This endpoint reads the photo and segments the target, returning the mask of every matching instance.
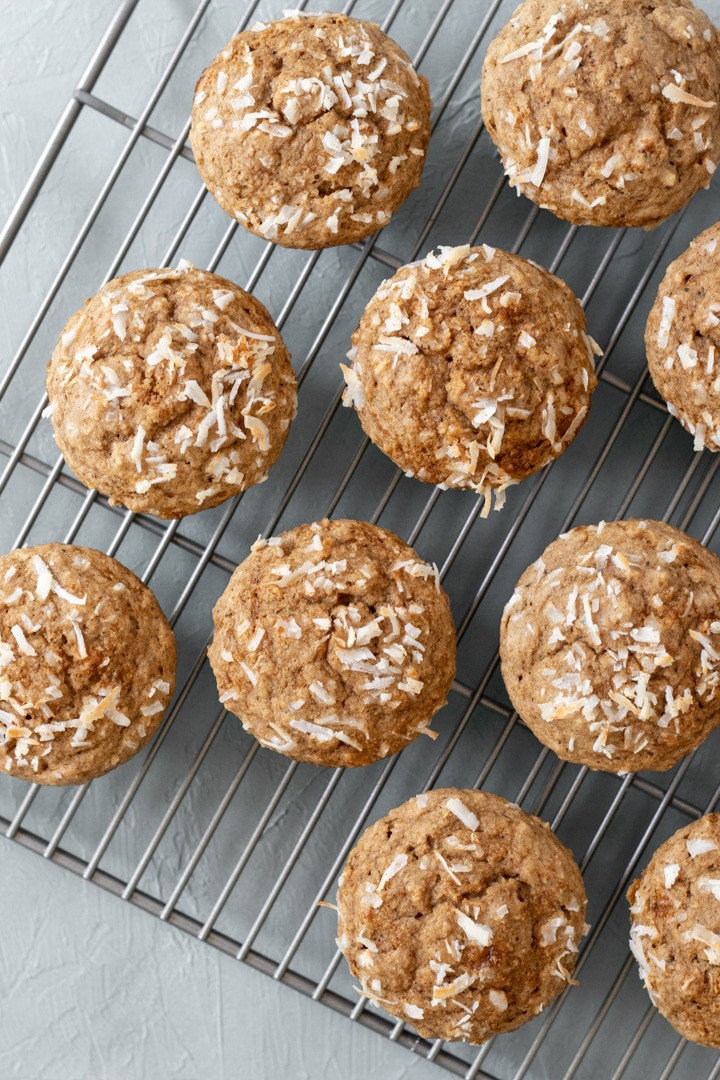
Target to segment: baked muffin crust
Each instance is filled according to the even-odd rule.
[[[720,1048],[720,860],[720,815],[709,814],[680,829],[656,850],[642,875],[631,885],[628,894],[632,915],[630,945],[639,967],[639,973],[656,1007],[682,1036],[702,1045]]]
[[[523,574],[502,616],[500,645],[503,677],[515,709],[537,737],[562,759],[617,773],[667,769],[700,744],[720,721],[720,649],[720,559],[683,532],[662,522],[631,520],[577,527],[551,543],[540,558]]]
[[[667,269],[646,325],[645,342],[650,373],[658,391],[666,401],[669,410],[693,436],[696,451],[706,448],[716,451],[720,448],[720,222],[701,233]]]
[[[93,549],[60,544],[18,549],[0,557],[0,769],[30,781],[48,785],[81,784],[129,760],[150,738],[161,721],[173,693],[175,678],[175,639],[153,594],[132,572],[113,559]]]
[[[197,84],[190,138],[198,167],[207,186],[224,210],[254,233],[288,247],[321,248],[358,241],[382,228],[420,180],[430,133],[430,101],[426,79],[417,75],[407,54],[374,24],[343,15],[296,12],[267,24],[260,23],[236,36],[206,69]]]
[[[579,941],[584,931],[586,900],[582,877],[571,855],[544,822],[497,796],[475,790],[439,789],[416,796],[369,827],[351,853],[340,879],[338,894],[338,943],[365,995],[400,1019],[409,1021],[423,1037],[479,1043],[496,1034],[515,1029],[538,1014],[571,982]]]
[[[107,495],[112,503],[165,518],[181,517],[215,505],[265,479],[282,448],[296,410],[296,383],[285,345],[266,309],[257,299],[227,280],[183,262],[175,269],[136,271],[110,281],[69,320],[49,362],[47,386],[55,438],[70,467],[87,486]]]
[[[455,671],[455,633],[448,600],[440,585],[436,567],[421,561],[411,548],[391,532],[368,523],[345,520],[324,520],[257,543],[246,560],[237,568],[214,610],[215,634],[209,653],[222,702],[243,721],[243,725],[265,746],[297,759],[327,766],[361,766],[398,751],[428,727],[435,712],[445,703]]]
[[[431,252],[423,261],[402,267],[390,280],[382,283],[368,304],[353,337],[352,368],[342,367],[347,384],[343,403],[355,406],[366,434],[410,476],[444,487],[470,488],[486,496],[486,513],[494,494],[498,510],[504,502],[504,491],[554,459],[568,446],[587,417],[591,394],[596,385],[592,353],[599,350],[587,335],[585,317],[579,302],[561,280],[528,260],[485,245],[475,248],[468,245]]]
[[[685,205],[699,188],[708,186],[720,158],[720,36],[706,15],[688,0],[525,0],[490,45],[482,70],[482,109],[487,130],[498,147],[510,184],[541,206],[576,224],[652,227]]]

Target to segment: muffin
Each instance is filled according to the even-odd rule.
[[[296,409],[296,384],[285,345],[263,304],[231,282],[182,262],[177,269],[136,271],[110,281],[69,320],[48,364],[47,387],[55,438],[70,468],[84,484],[108,496],[111,503],[164,518],[178,518],[213,506],[263,480],[282,449]]]
[[[720,815],[709,814],[680,829],[656,850],[644,872],[631,886],[627,894],[632,914],[630,946],[639,966],[639,972],[654,1004],[680,1034],[693,1042],[720,1049],[720,860]]]
[[[45,785],[80,784],[105,773],[130,759],[150,738],[161,721],[174,690],[176,640],[152,592],[118,561],[92,549],[59,544],[20,549],[0,557],[0,767],[11,775]]]
[[[516,1029],[550,1004],[572,979],[580,936],[585,932],[586,895],[580,872],[570,853],[545,823],[495,795],[449,788],[418,795],[368,828],[352,852],[341,875],[338,893],[338,944],[367,997],[399,1019],[408,1020],[423,1038],[480,1043],[494,1035]]]
[[[629,520],[578,527],[555,540],[522,576],[503,614],[500,635],[501,670],[514,708],[539,739],[563,760],[614,773],[669,769],[701,743],[720,721],[720,668],[720,560],[697,541],[669,525],[653,521]]]
[[[368,304],[353,338],[352,368],[342,366],[347,386],[343,403],[355,406],[364,430],[374,443],[408,474],[442,487],[468,488],[485,495],[487,513],[494,493],[498,510],[503,504],[505,491],[564,452],[586,419],[595,382],[593,351],[600,352],[586,333],[585,316],[579,303],[564,282],[528,260],[484,245],[476,249],[466,245],[430,253],[423,261],[402,267],[389,281],[384,281]]]
[[[576,224],[652,227],[685,205],[699,188],[708,186],[720,155],[720,36],[706,15],[688,0],[525,0],[489,47],[482,72],[482,111],[486,127],[498,149],[511,186],[560,217]]]
[[[666,401],[668,409],[694,437],[695,450],[706,448],[716,451],[720,446],[720,222],[701,233],[683,254],[670,265],[662,281],[646,326],[645,341],[650,374],[658,391]]]
[[[433,714],[445,703],[455,672],[455,632],[447,596],[441,588],[436,567],[421,561],[412,549],[390,531],[360,521],[326,520],[296,528],[278,537],[257,541],[247,559],[237,568],[214,610],[215,632],[209,655],[222,701],[263,745],[298,760],[329,766],[361,766],[399,751],[420,733],[427,733]]]
[[[317,14],[290,12],[284,19],[257,25],[235,37],[207,68],[197,84],[190,138],[201,177],[222,208],[254,233],[288,247],[321,248],[358,241],[382,228],[420,181],[430,134],[430,101],[426,79],[417,75],[409,58],[378,26],[337,13]]]

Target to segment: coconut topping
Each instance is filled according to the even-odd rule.
[[[720,964],[720,863],[719,859],[720,817],[716,814],[707,814],[676,832],[655,852],[640,878],[634,882],[628,893],[632,914],[631,949],[638,963],[640,975],[654,1003],[679,1032],[686,1038],[716,1047],[720,1040],[720,1026],[713,1007]]]
[[[648,320],[645,337],[650,372],[657,389],[666,400],[669,412],[677,417],[694,438],[694,450],[720,450],[720,377],[716,367],[716,356],[720,347],[720,300],[716,297],[720,277],[714,252],[720,233],[720,225],[716,224],[698,236],[669,267],[658,291],[658,295]]]
[[[585,902],[581,877],[569,854],[540,823],[498,797],[478,791],[430,791],[388,814],[367,831],[351,855],[339,881],[339,944],[359,980],[362,993],[400,1018],[412,1020],[421,1036],[480,1041],[514,1026],[552,1000],[571,978],[583,925]]]
[[[266,239],[293,246],[325,246],[336,242],[341,230],[355,240],[380,228],[419,180],[429,132],[429,103],[426,87],[403,52],[374,25],[340,15],[291,12],[283,19],[244,31],[227,47],[228,58],[218,57],[201,79],[203,98],[195,103],[191,138],[201,173],[223,207]],[[239,162],[240,178],[229,185],[222,166],[230,157]],[[263,173],[260,192],[253,166]],[[297,166],[300,158],[307,163],[308,176]],[[237,197],[237,187],[248,193],[242,200]]]
[[[618,2],[609,5],[573,0],[558,6],[551,0],[526,0],[490,45],[482,74],[483,116],[489,133],[497,144],[510,185],[571,222],[618,226],[655,224],[684,205],[698,187],[707,186],[720,156],[720,68],[717,33],[703,13],[692,8],[692,34],[679,26],[685,12],[667,0],[646,7]]]

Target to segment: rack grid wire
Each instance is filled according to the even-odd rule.
[[[720,457],[693,453],[691,440],[667,414],[647,378],[642,339],[644,321],[665,266],[720,210],[717,186],[653,232],[571,228],[509,191],[479,115],[478,82],[484,48],[511,11],[507,0],[365,0],[325,6],[376,20],[402,44],[431,81],[434,132],[422,186],[381,233],[362,244],[320,252],[289,251],[264,243],[228,221],[199,183],[188,144],[188,107],[197,73],[239,28],[280,14],[281,3],[252,0],[242,16],[214,0],[170,5],[122,0],[0,235],[0,287],[10,296],[20,280],[25,301],[9,321],[18,346],[0,370],[1,540],[5,548],[53,540],[91,544],[117,556],[154,587],[179,638],[179,680],[175,700],[158,735],[138,758],[98,781],[76,789],[48,789],[6,777],[0,787],[0,828],[5,836],[467,1079],[720,1077],[720,1055],[680,1040],[649,1004],[628,952],[625,889],[658,844],[680,825],[719,805],[717,734],[669,773],[619,777],[561,763],[539,744],[511,710],[498,670],[497,631],[502,607],[522,570],[556,534],[576,524],[631,515],[669,519],[718,550]],[[334,943],[335,917],[317,903],[332,898],[345,857],[366,825],[412,794],[435,785],[483,786],[545,817],[574,852],[586,877],[591,930],[580,950],[579,984],[523,1029],[479,1047],[425,1041],[359,999]],[[112,506],[66,471],[42,416],[45,361],[65,318],[106,279],[137,266],[170,264],[181,255],[253,289],[269,307],[295,356],[301,405],[287,445],[267,483],[197,517],[166,523]],[[604,349],[591,417],[568,454],[509,493],[505,510],[482,520],[480,499],[469,493],[439,491],[404,476],[365,439],[353,412],[341,409],[339,364],[364,305],[383,276],[437,244],[468,241],[495,244],[536,259],[566,279],[587,309],[590,330]],[[327,514],[381,521],[439,564],[458,628],[458,672],[447,707],[437,716],[438,741],[417,740],[400,755],[361,770],[318,770],[261,749],[219,705],[205,657],[212,605],[254,539]],[[67,236],[65,258],[28,278],[28,256],[50,222]]]

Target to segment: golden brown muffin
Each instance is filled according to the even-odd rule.
[[[355,406],[366,434],[410,476],[444,487],[470,488],[486,495],[486,512],[494,492],[498,510],[504,502],[503,492],[563,453],[585,421],[596,382],[593,361],[594,343],[587,337],[584,311],[568,287],[552,274],[525,259],[485,245],[474,249],[467,245],[429,254],[423,261],[402,267],[390,280],[383,283],[368,304],[353,338],[352,368],[342,367],[348,385],[343,403]]]
[[[639,966],[639,972],[654,1004],[679,1033],[691,1041],[720,1049],[720,815],[709,814],[680,829],[656,850],[642,875],[631,886],[627,894],[632,914],[630,946]]]
[[[118,561],[92,549],[58,544],[16,550],[0,558],[0,766],[11,775],[46,785],[80,784],[105,773],[130,759],[150,738],[161,721],[173,693],[175,678],[175,638],[152,592]]]
[[[426,79],[417,75],[409,58],[377,25],[341,15],[294,12],[283,19],[258,25],[236,36],[204,72],[197,84],[190,137],[198,168],[208,189],[226,212],[257,234],[288,247],[320,248],[357,241],[381,229],[420,181],[430,134],[430,101]]]
[[[550,1004],[572,979],[579,940],[585,930],[586,896],[581,874],[572,857],[546,823],[497,796],[478,791],[449,788],[418,795],[370,826],[349,856],[338,888],[338,943],[365,995],[400,1019],[409,1021],[422,1037],[480,1043],[494,1035],[516,1029]]]
[[[222,702],[243,721],[243,726],[265,746],[299,760],[327,766],[363,766],[398,751],[427,728],[435,712],[445,703],[455,671],[455,632],[447,596],[440,587],[437,568],[419,560],[414,551],[393,533],[368,523],[345,520],[324,520],[255,544],[249,557],[237,568],[214,610],[215,634],[209,653]]]
[[[720,448],[720,222],[701,233],[667,269],[646,325],[645,340],[649,369],[656,388],[666,401],[668,409],[693,436],[696,450]]]
[[[177,269],[135,271],[109,282],[68,321],[49,364],[47,386],[55,437],[71,469],[89,487],[109,496],[110,502],[165,518],[181,517],[215,505],[265,479],[282,448],[296,410],[296,382],[283,340],[263,304],[231,282],[183,262]]]
[[[720,559],[683,532],[662,522],[631,520],[577,527],[551,543],[540,558],[523,574],[502,616],[500,643],[503,677],[515,709],[536,736],[562,759],[615,773],[668,769],[700,744],[720,721],[720,667]]]
[[[688,0],[525,0],[489,47],[482,73],[482,109],[487,130],[498,147],[510,184],[541,206],[576,224],[652,227],[685,205],[699,188],[708,186],[720,158],[720,36],[706,15]]]

